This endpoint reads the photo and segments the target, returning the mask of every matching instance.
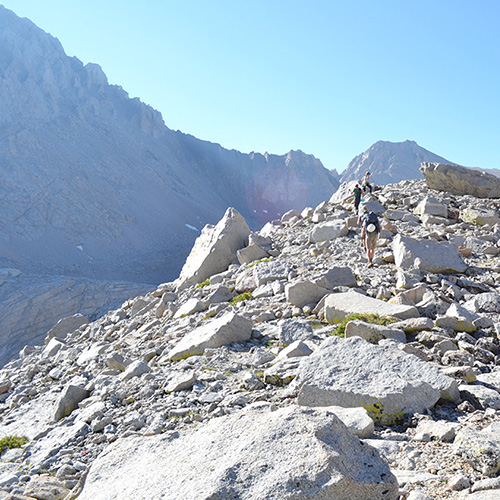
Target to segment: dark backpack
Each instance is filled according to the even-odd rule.
[[[380,232],[380,225],[378,217],[374,212],[371,212],[365,216],[364,225],[365,229],[369,232]],[[372,223],[375,227],[375,231],[369,231],[368,228]]]

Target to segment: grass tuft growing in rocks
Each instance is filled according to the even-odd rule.
[[[394,318],[390,317],[382,317],[377,314],[371,314],[353,313],[355,314],[350,314],[345,317],[341,321],[330,334],[344,338],[345,336],[345,328],[348,322],[354,320],[360,320],[369,323],[380,325],[387,325],[398,321]]]
[[[8,449],[19,448],[23,447],[28,441],[28,438],[25,436],[6,436],[0,439],[0,454],[4,452],[4,451]]]
[[[236,304],[245,300],[248,300],[252,298],[252,294],[249,292],[244,292],[234,297],[230,302],[231,305],[235,306]]]
[[[204,281],[199,283],[195,286],[195,289],[199,289],[204,287],[210,285],[210,280],[208,279]]]

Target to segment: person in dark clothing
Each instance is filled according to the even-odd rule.
[[[357,213],[359,209],[359,205],[361,200],[361,194],[362,196],[361,190],[358,184],[356,184],[352,192],[353,192],[354,196],[354,205],[355,213]]]

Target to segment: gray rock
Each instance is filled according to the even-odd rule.
[[[78,421],[71,425],[56,427],[52,429],[41,438],[38,438],[27,446],[27,450],[31,453],[28,460],[32,466],[39,466],[44,463],[52,457],[57,454],[57,452],[66,447],[73,446],[78,439],[88,435],[91,431],[90,427],[83,421]]]
[[[360,206],[360,211],[364,209],[369,212],[373,211],[374,212],[379,215],[386,211],[384,205],[377,200],[373,199],[366,198],[366,201],[361,203]]]
[[[343,339],[333,337],[324,342],[311,356],[303,359],[291,387],[298,391],[297,401],[300,405],[311,406],[329,406],[333,405],[347,407],[364,406],[375,421],[390,424],[401,420],[405,414],[419,413],[433,406],[441,397],[457,401],[459,398],[458,385],[456,381],[440,373],[438,369],[402,351],[391,343],[385,346],[373,345],[358,337]]]
[[[250,372],[247,372],[243,375],[242,379],[243,387],[248,390],[250,391],[262,389],[266,386],[265,385],[259,377],[257,377],[254,373]]]
[[[207,304],[203,301],[196,298],[190,298],[178,309],[174,315],[174,319],[178,319],[188,315],[203,311],[207,309]]]
[[[269,255],[267,251],[263,249],[259,246],[255,244],[251,244],[243,249],[237,250],[236,254],[239,264],[247,264],[257,260],[269,257]]]
[[[424,176],[428,187],[440,191],[444,191],[459,195],[471,195],[480,198],[500,198],[500,180],[495,176],[482,171],[475,170],[455,165],[451,165],[438,163],[431,163],[423,162],[420,169]]]
[[[428,419],[423,419],[418,423],[413,440],[427,442],[432,440],[436,440],[448,443],[454,441],[459,425],[445,421],[435,421]]]
[[[89,320],[81,314],[76,314],[71,316],[64,318],[58,321],[55,326],[48,331],[47,336],[45,341],[46,345],[50,339],[55,338],[62,340],[66,337],[67,334],[72,332],[76,330],[80,327],[89,323]]]
[[[406,336],[403,330],[395,328],[391,328],[391,325],[386,326],[368,323],[360,320],[353,320],[348,322],[345,328],[345,338],[356,336],[363,338],[369,342],[377,344],[381,339],[391,339],[398,342],[406,342]]]
[[[331,290],[335,287],[343,286],[352,287],[357,286],[357,281],[350,267],[345,267],[335,266],[331,268],[319,278],[315,280],[315,284],[326,289]]]
[[[139,377],[143,375],[152,371],[148,364],[144,361],[140,360],[137,360],[132,362],[127,366],[125,370],[120,376],[120,380],[128,380],[135,377]]]
[[[413,490],[415,491],[410,492],[410,493],[406,499],[407,500],[432,500],[432,497],[422,492]]]
[[[258,367],[267,363],[275,359],[275,355],[271,353],[267,350],[261,348],[257,348],[253,353],[251,361],[251,365],[255,367]]]
[[[216,348],[231,344],[235,342],[244,342],[251,338],[253,324],[252,321],[234,313],[230,312],[199,327],[183,337],[179,343],[168,353],[169,360],[177,360],[190,356],[202,354],[206,348]]]
[[[231,300],[236,294],[227,287],[220,284],[207,298],[205,302],[210,305],[213,304],[217,304],[223,302],[227,302]]]
[[[467,266],[454,246],[447,242],[440,242],[433,240],[419,240],[398,234],[394,239],[392,243],[392,248],[394,253],[396,266],[402,268],[406,269],[414,267],[418,269],[435,273],[463,273],[467,268]]]
[[[273,281],[288,279],[287,278],[290,271],[289,265],[284,262],[277,260],[273,260],[268,262],[258,262],[253,268],[253,276],[257,287]]]
[[[346,426],[352,433],[362,439],[367,439],[372,437],[375,427],[373,419],[369,415],[366,409],[361,407],[353,408],[345,408],[338,406],[329,406],[328,410],[333,412]]]
[[[468,461],[472,467],[484,475],[490,477],[496,476],[500,467],[500,433],[483,430],[479,431],[471,428],[467,428],[458,432],[453,444],[454,452]]]
[[[244,247],[251,232],[243,216],[233,208],[229,208],[216,226],[207,226],[202,230],[202,234],[197,238],[176,282],[177,290],[181,290],[194,283],[199,283],[213,275],[226,270],[235,258],[236,251]]]
[[[400,329],[407,333],[413,333],[421,331],[430,330],[434,327],[434,322],[430,318],[422,317],[412,318],[394,323],[391,326],[394,328]]]
[[[73,385],[67,385],[62,392],[60,397],[55,406],[53,417],[53,421],[57,421],[67,416],[78,407],[78,404],[85,399],[89,397],[90,391],[82,387]]]
[[[475,482],[471,488],[471,492],[474,493],[479,491],[488,490],[497,490],[500,494],[500,477],[484,479]]]
[[[265,408],[252,408],[212,421],[174,440],[161,436],[144,439],[136,438],[123,439],[116,442],[92,464],[80,500],[126,500],[140,497],[177,499],[194,498],[225,498],[312,499],[334,498],[340,500],[397,500],[399,487],[388,467],[371,447],[361,444],[358,438],[352,435],[329,409],[315,410],[291,406],[272,412]],[[205,457],[204,464],[199,463],[198,456]],[[125,463],[122,456],[130,457]]]
[[[287,347],[280,351],[278,355],[273,362],[279,363],[286,359],[295,358],[305,356],[309,356],[313,352],[310,347],[301,340],[297,340],[288,345]]]
[[[483,408],[492,408],[496,410],[500,410],[500,394],[497,390],[491,389],[482,385],[478,384],[471,384],[469,385],[464,385],[460,386],[460,391],[465,391],[473,396],[475,400],[479,402]]]
[[[452,330],[456,332],[473,332],[477,329],[472,322],[467,318],[463,316],[453,316],[447,315],[445,316],[438,316],[435,321],[435,326],[440,328]]]
[[[328,289],[306,280],[301,280],[286,284],[285,287],[285,297],[288,302],[299,307],[303,307],[309,304],[315,304],[322,299],[325,295],[329,293]]]
[[[278,325],[278,337],[281,344],[287,346],[298,340],[305,340],[313,336],[313,330],[311,326],[308,322],[301,321],[294,319],[287,319],[279,322]]]
[[[390,316],[400,319],[406,319],[420,316],[415,307],[406,305],[397,305],[367,296],[353,290],[352,291],[327,295],[318,305],[316,309],[320,316],[330,322],[338,322],[350,314],[360,313],[363,314],[377,314],[382,317]]]
[[[285,223],[289,222],[293,219],[302,217],[300,212],[294,209],[292,209],[283,214],[281,218],[281,222]]]
[[[55,338],[53,338],[49,340],[49,341],[42,352],[42,358],[45,359],[50,358],[56,355],[61,349],[65,347],[65,344]]]
[[[314,227],[311,231],[309,236],[309,240],[311,243],[315,243],[332,240],[347,235],[349,230],[344,220],[340,220],[338,221],[331,221],[323,222]]]
[[[54,477],[40,477],[32,480],[27,484],[24,493],[25,496],[43,500],[64,500],[71,491],[65,486],[64,481]]]
[[[498,500],[499,497],[500,499],[500,489],[496,489],[492,490],[488,490],[476,492],[463,497],[461,498],[464,500]]]
[[[197,373],[193,370],[185,372],[176,372],[170,373],[165,383],[164,388],[165,392],[169,393],[184,390],[191,389],[197,380]]]
[[[484,292],[476,295],[471,299],[464,304],[464,308],[472,312],[479,313],[500,313],[500,294],[493,292]]]
[[[489,209],[482,207],[468,207],[460,211],[460,217],[463,221],[472,223],[476,225],[482,226],[487,225],[492,226],[500,222],[500,218],[496,210]]]
[[[109,344],[102,342],[97,342],[94,344],[92,344],[79,355],[76,361],[77,365],[84,366],[91,361],[98,359],[98,358],[108,350]]]
[[[430,215],[442,217],[446,218],[448,214],[448,210],[446,205],[442,203],[438,202],[436,198],[432,196],[427,196],[416,206],[415,213],[419,215]]]
[[[123,372],[128,364],[124,357],[120,354],[116,352],[113,352],[106,357],[106,361],[109,368]]]

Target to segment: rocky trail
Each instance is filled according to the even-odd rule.
[[[497,283],[500,273],[500,217],[496,200],[430,190],[424,181],[406,181],[381,188],[363,203],[381,215],[382,231],[373,266],[368,267],[352,205],[345,201],[348,186],[317,207],[289,213],[253,234],[240,214],[231,208],[217,225],[204,228],[177,280],[129,301],[92,323],[78,316],[65,319],[48,332],[44,346],[24,349],[0,371],[0,436],[26,436],[28,443],[2,452],[0,467],[0,499],[20,500],[199,499],[452,499],[483,500],[500,498],[500,295]],[[352,317],[339,337],[338,324],[352,313]]]

